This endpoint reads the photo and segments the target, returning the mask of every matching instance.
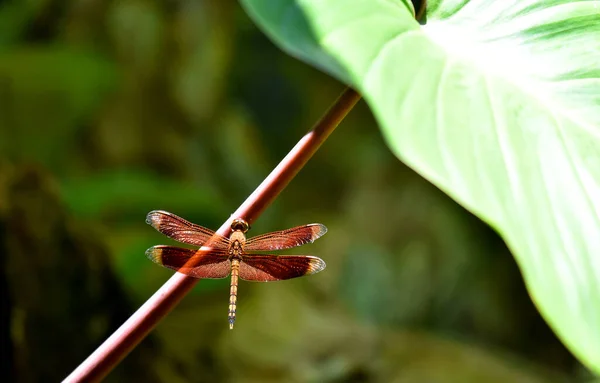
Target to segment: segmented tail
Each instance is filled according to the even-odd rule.
[[[238,291],[238,280],[240,264],[240,261],[234,258],[231,262],[231,281],[230,290],[229,311],[228,315],[229,321],[229,325],[230,329],[233,329],[234,324],[236,317],[237,289]]]

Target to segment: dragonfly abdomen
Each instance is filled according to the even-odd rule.
[[[228,317],[229,319],[229,326],[231,330],[233,328],[236,316],[237,293],[238,287],[238,282],[240,263],[239,259],[231,259],[231,283],[230,288],[229,311]]]

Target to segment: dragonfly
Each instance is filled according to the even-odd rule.
[[[327,233],[327,228],[319,223],[314,223],[260,235],[247,239],[245,235],[249,228],[248,223],[240,218],[234,219],[231,224],[232,232],[228,238],[202,226],[190,222],[174,214],[159,210],[154,210],[147,214],[146,222],[161,233],[179,242],[199,247],[202,249],[193,249],[164,245],[153,246],[146,251],[146,256],[153,262],[192,277],[215,279],[225,278],[231,275],[228,318],[229,328],[233,329],[236,317],[238,278],[248,281],[269,282],[289,279],[317,273],[325,269],[326,265],[321,258],[309,255],[286,255],[260,254],[264,252],[294,248],[314,241]]]

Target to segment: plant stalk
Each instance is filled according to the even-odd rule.
[[[66,378],[63,382],[94,382],[102,380],[124,357],[143,340],[165,315],[169,313],[195,285],[199,280],[180,273],[176,273],[155,293],[122,325]],[[302,138],[278,165],[246,200],[216,232],[226,236],[230,234],[230,223],[233,218],[241,218],[250,223],[256,220],[263,211],[268,207],[308,161],[358,101],[361,95],[348,87],[325,114],[316,124],[313,129]]]

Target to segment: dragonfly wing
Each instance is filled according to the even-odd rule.
[[[229,241],[226,237],[222,236],[207,228],[192,223],[174,214],[164,211],[157,210],[149,212],[145,221],[158,231],[179,242],[197,246],[209,246],[218,249],[227,249]]]
[[[245,251],[266,251],[287,249],[314,242],[314,241],[322,236],[327,232],[327,228],[323,225],[318,223],[295,227],[281,231],[272,232],[247,239],[245,246]]]
[[[267,254],[263,255],[255,255],[251,254],[244,256],[240,266],[239,274],[240,278],[249,281],[273,281],[289,279],[312,274],[322,271],[326,266],[325,262],[321,259],[317,257],[304,255],[296,256],[290,256],[284,255],[280,256]]]
[[[227,277],[230,273],[231,269],[230,262],[223,252],[206,252],[171,246],[160,245],[149,248],[146,252],[146,255],[149,259],[158,264],[196,278],[206,278],[215,279]]]

